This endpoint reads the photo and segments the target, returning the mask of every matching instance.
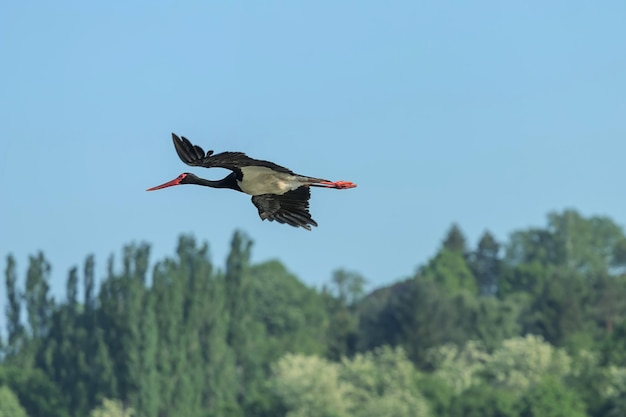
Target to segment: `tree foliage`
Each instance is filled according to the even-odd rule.
[[[121,402],[104,398],[100,406],[91,411],[90,417],[133,417],[135,414],[134,409],[125,407]]]
[[[279,360],[274,369],[272,384],[276,393],[287,407],[289,417],[304,416],[342,416],[371,417],[383,415],[394,417],[426,417],[431,415],[429,406],[417,384],[417,373],[401,349],[392,349],[387,347],[363,354],[359,354],[351,359],[344,358],[340,363],[328,361],[316,356],[288,355]]]
[[[586,217],[573,210],[548,214],[546,225],[516,231],[502,242],[486,231],[471,248],[458,225],[451,225],[435,255],[405,279],[365,294],[363,276],[351,270],[337,269],[321,291],[305,285],[278,260],[252,263],[253,241],[240,231],[233,235],[225,265],[213,265],[207,243],[198,243],[192,236],[181,236],[173,256],[151,262],[148,243],[127,244],[115,258],[111,256],[101,276],[92,255],[68,271],[64,297],[51,291],[52,267],[42,252],[28,258],[23,278],[19,276],[16,259],[8,255],[5,268],[6,328],[0,359],[0,412],[37,417],[132,416],[136,417],[291,416],[496,416],[500,417],[553,416],[613,417],[626,415],[626,239],[622,228],[606,217]]]
[[[0,385],[0,417],[28,417],[25,410],[22,407],[17,396],[5,385]]]

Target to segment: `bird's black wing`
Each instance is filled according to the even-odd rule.
[[[193,144],[184,137],[179,137],[172,132],[172,137],[175,148],[181,160],[188,165],[208,168],[217,167],[238,171],[243,167],[250,166],[261,166],[270,168],[275,171],[290,174],[294,174],[291,170],[268,161],[253,159],[241,152],[223,152],[215,155],[211,149],[205,153],[201,147]]]
[[[262,220],[276,221],[283,224],[288,224],[295,227],[302,227],[310,231],[312,226],[317,226],[317,223],[310,217],[308,201],[310,197],[310,192],[309,187],[304,186],[281,195],[273,194],[269,194],[257,195],[252,197],[252,202],[258,209],[259,215]]]

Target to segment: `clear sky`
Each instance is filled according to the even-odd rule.
[[[572,207],[587,215],[608,215],[623,226],[626,220],[626,1],[511,1],[431,2],[318,1],[295,2],[107,1],[0,2],[0,120],[0,256],[14,253],[23,272],[29,255],[41,249],[53,265],[53,289],[61,294],[70,267],[94,252],[100,277],[104,274],[107,256],[129,242],[146,241],[153,245],[153,260],[173,253],[178,234],[189,232],[210,243],[213,261],[222,266],[233,230],[242,229],[254,240],[254,262],[277,257],[310,286],[327,282],[335,268],[348,268],[367,277],[370,289],[407,276],[434,254],[451,223],[457,221],[473,245],[486,228],[503,241],[514,230],[544,223],[547,212]],[[242,151],[253,157],[274,161],[302,174],[358,182],[358,188],[349,190],[314,189],[310,209],[320,226],[311,232],[261,220],[247,195],[186,185],[149,193],[144,190],[188,171],[215,180],[228,172],[187,167],[177,157],[170,139],[173,131],[208,149]]]

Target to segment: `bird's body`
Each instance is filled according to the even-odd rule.
[[[252,196],[252,202],[257,208],[261,218],[311,230],[311,226],[317,226],[316,222],[310,217],[308,201],[310,197],[309,186],[341,189],[357,187],[354,183],[343,181],[332,182],[324,179],[299,175],[286,168],[268,161],[253,159],[241,152],[226,152],[215,154],[211,150],[205,153],[201,147],[194,145],[184,137],[179,138],[176,134],[172,134],[173,141],[177,152],[182,161],[191,166],[199,166],[207,168],[217,167],[231,170],[233,172],[221,180],[215,181],[200,178],[190,173],[184,173],[175,179],[159,186],[148,189],[150,191],[183,184],[194,184],[218,188],[228,188],[248,194]]]
[[[287,192],[298,188],[301,186],[311,182],[311,178],[298,175],[281,172],[277,172],[268,167],[260,166],[247,166],[241,168],[242,176],[242,181],[236,180],[242,192],[251,195],[272,194],[281,195]]]

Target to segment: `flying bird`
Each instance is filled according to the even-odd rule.
[[[191,173],[182,173],[176,178],[161,185],[150,188],[146,191],[151,191],[184,184],[193,184],[217,188],[229,188],[252,196],[252,202],[258,210],[259,215],[262,220],[276,221],[280,223],[311,230],[311,226],[319,226],[311,216],[309,210],[310,187],[318,187],[340,189],[355,188],[356,184],[346,181],[338,181],[334,182],[324,179],[300,175],[284,167],[268,161],[254,159],[241,152],[224,152],[216,154],[211,149],[205,153],[201,146],[194,145],[187,139],[172,133],[172,137],[175,148],[181,160],[188,165],[209,168],[218,167],[233,171],[222,180],[209,180],[201,178]]]

